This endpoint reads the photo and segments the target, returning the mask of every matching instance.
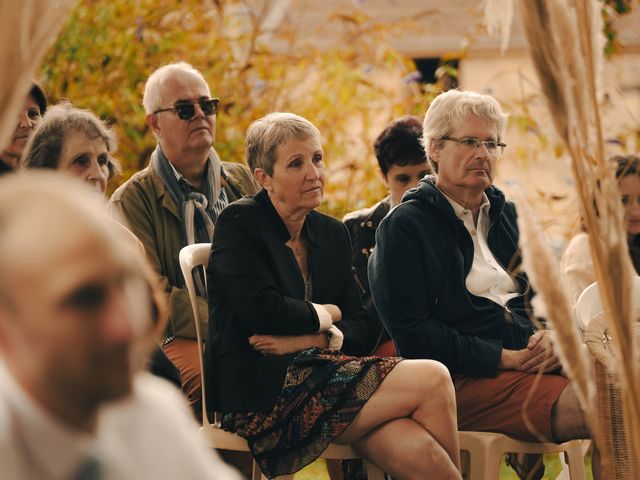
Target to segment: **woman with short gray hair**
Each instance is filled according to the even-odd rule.
[[[222,427],[248,439],[254,457],[268,478],[294,473],[317,458],[330,443],[350,444],[365,457],[398,479],[460,479],[455,403],[450,375],[441,364],[427,360],[404,360],[394,357],[356,357],[366,354],[369,321],[351,273],[351,245],[346,227],[339,221],[317,211],[323,199],[325,176],[324,154],[318,129],[308,120],[290,113],[272,113],[253,123],[247,133],[247,160],[263,190],[233,203],[220,213],[214,234],[209,269],[209,333],[205,356],[205,374],[212,404],[207,407],[223,413]]]

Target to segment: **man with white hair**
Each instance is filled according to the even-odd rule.
[[[162,305],[153,300],[155,286],[145,271],[146,266],[128,237],[107,215],[104,203],[81,181],[56,172],[29,172],[0,179],[0,462],[3,479],[131,479],[146,478],[237,479],[238,475],[197,442],[195,422],[190,418],[183,397],[169,384],[141,370],[154,342],[154,316],[164,317]]]
[[[147,123],[157,139],[158,144],[146,168],[137,173],[114,193],[110,201],[125,217],[131,229],[144,244],[149,260],[161,277],[163,285],[169,296],[169,320],[164,352],[181,372],[183,388],[196,415],[200,413],[200,378],[195,326],[189,299],[179,265],[178,255],[181,248],[192,243],[210,242],[218,215],[227,204],[246,195],[256,193],[259,187],[244,164],[221,162],[212,145],[214,139],[218,98],[211,98],[210,89],[201,73],[189,64],[181,62],[163,66],[154,72],[146,83],[143,100]],[[208,312],[203,279],[197,275],[198,305],[202,322],[201,331],[206,338]]]
[[[376,247],[367,266],[375,305],[402,357],[436,359],[447,366],[455,383],[459,430],[501,432],[522,440],[562,442],[590,437],[585,418],[570,380],[561,374],[561,363],[548,330],[534,325],[530,300],[534,293],[522,268],[516,206],[493,184],[497,163],[503,151],[507,116],[498,101],[490,96],[467,91],[449,90],[435,98],[428,108],[423,124],[423,144],[435,176],[423,179],[381,223],[376,233]],[[540,479],[545,468],[511,458],[511,463],[521,478]],[[594,478],[598,478],[598,451],[594,450]]]

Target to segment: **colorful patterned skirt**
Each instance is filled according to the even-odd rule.
[[[255,459],[264,473],[270,478],[294,473],[314,461],[334,439],[340,436],[353,420],[387,375],[402,359],[397,357],[351,357],[336,351],[322,350],[313,348],[302,352],[296,356],[288,368],[282,390],[270,412],[227,413],[222,416],[222,428],[246,438]]]

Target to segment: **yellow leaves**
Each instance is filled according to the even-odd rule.
[[[394,117],[410,113],[424,114],[427,94],[420,88],[407,87],[401,81],[416,66],[388,45],[387,37],[399,24],[377,22],[362,13],[336,15],[301,36],[294,22],[282,21],[280,28],[267,30],[262,25],[267,12],[248,12],[245,1],[231,0],[217,2],[158,0],[111,0],[107,2],[91,1],[78,4],[64,30],[45,60],[42,69],[46,91],[54,102],[64,96],[74,103],[115,121],[114,127],[120,141],[119,156],[125,171],[122,181],[145,164],[155,141],[147,129],[141,100],[144,83],[153,70],[166,63],[185,60],[202,71],[212,91],[222,102],[217,121],[216,148],[223,160],[244,161],[244,143],[246,130],[251,121],[272,111],[291,111],[309,118],[322,132],[329,173],[324,210],[340,218],[350,209],[373,204],[387,193],[379,177],[372,144],[383,125]],[[328,33],[342,37],[336,48],[318,49],[315,41]],[[310,44],[305,48],[290,44],[296,40]]]
[[[157,31],[149,29],[146,29],[142,31],[142,40],[145,44],[149,45],[154,44],[159,44],[161,40],[161,34]]]
[[[184,12],[177,10],[179,11],[173,11],[169,12],[162,17],[158,26],[165,29],[174,28],[178,27],[181,21],[184,16]]]
[[[162,29],[167,29],[178,28],[186,31],[190,31],[196,29],[198,25],[198,21],[191,11],[183,10],[170,11],[162,17],[158,26]]]

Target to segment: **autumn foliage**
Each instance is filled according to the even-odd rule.
[[[332,17],[342,37],[338,47],[322,50],[313,45],[313,38],[320,38],[329,25],[320,25],[315,32],[297,32],[294,12],[289,12],[276,31],[266,24],[273,2],[262,2],[263,8],[250,8],[250,2],[232,1],[115,0],[105,2],[93,0],[78,5],[42,65],[41,78],[52,101],[66,98],[78,106],[91,109],[114,125],[120,141],[118,156],[125,168],[120,183],[145,165],[155,142],[145,124],[141,98],[145,80],[158,66],[180,60],[187,61],[203,72],[215,96],[222,98],[215,145],[223,160],[244,162],[244,135],[250,122],[271,111],[291,111],[306,117],[316,124],[322,133],[329,172],[324,210],[339,217],[347,211],[372,204],[386,193],[377,173],[372,144],[382,125],[394,117],[409,113],[423,114],[431,89],[410,80],[414,65],[391,48],[387,42],[390,27],[378,24],[362,14],[342,14]]]

